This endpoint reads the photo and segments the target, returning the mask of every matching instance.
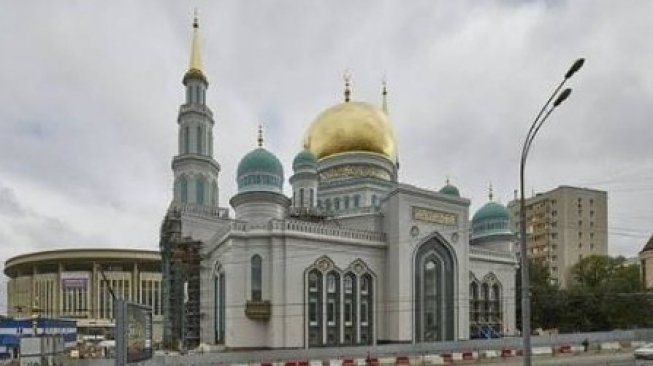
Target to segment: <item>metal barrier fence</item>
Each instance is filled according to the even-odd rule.
[[[414,355],[437,354],[445,352],[459,352],[510,349],[520,350],[522,339],[517,336],[497,339],[485,340],[471,340],[448,342],[409,344],[395,344],[372,346],[271,350],[198,353],[186,355],[156,356],[152,359],[141,364],[148,366],[198,366],[254,362],[271,362],[285,360],[323,360],[343,358],[364,358],[369,354],[378,357],[404,355]],[[597,332],[536,336],[532,337],[532,347],[550,346],[556,348],[562,345],[579,345],[587,338],[591,349],[598,349],[601,343],[610,342],[620,342],[626,344],[634,341],[653,342],[653,329],[639,329],[623,331]],[[98,360],[93,360],[93,366],[99,366]]]

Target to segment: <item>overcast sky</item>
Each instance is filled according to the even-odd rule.
[[[569,82],[574,91],[541,132],[532,150],[527,171],[527,192],[548,190],[560,185],[577,185],[609,191],[609,253],[635,256],[653,231],[653,102],[652,1],[271,1],[4,1],[0,1],[0,259],[35,250],[71,247],[127,247],[156,249],[159,225],[172,194],[171,157],[176,153],[177,113],[185,94],[180,80],[187,68],[193,7],[199,8],[205,70],[211,85],[206,100],[215,113],[215,155],[221,166],[221,205],[226,206],[235,189],[234,172],[239,158],[255,146],[257,123],[265,124],[266,146],[280,157],[289,173],[292,156],[300,149],[303,132],[322,110],[342,100],[342,73],[348,68],[353,76],[353,99],[379,103],[382,75],[388,77],[390,114],[396,131],[401,163],[400,180],[425,188],[440,189],[447,175],[472,202],[472,212],[486,202],[488,181],[493,183],[499,201],[507,203],[518,185],[518,154],[529,123],[572,62],[578,57],[588,58],[584,68]]]

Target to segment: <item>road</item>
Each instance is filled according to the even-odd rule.
[[[611,354],[601,353],[592,353],[585,355],[571,356],[557,356],[553,357],[541,356],[533,357],[533,365],[554,365],[558,366],[573,365],[612,366],[653,366],[653,361],[635,360],[631,353],[615,353]],[[495,361],[485,361],[475,364],[480,365],[508,365],[513,366],[521,365],[522,361],[521,357],[516,357],[508,360],[499,359]]]

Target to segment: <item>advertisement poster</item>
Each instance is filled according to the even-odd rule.
[[[137,362],[148,359],[152,357],[152,313],[150,308],[135,304],[127,303],[126,310],[126,329],[127,363]]]
[[[116,342],[116,365],[123,365],[143,361],[151,358],[153,354],[152,335],[152,311],[151,307],[128,302],[122,299],[116,299],[114,303],[114,310],[116,318],[116,326],[114,330],[114,334]]]

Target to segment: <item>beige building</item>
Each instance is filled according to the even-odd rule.
[[[639,254],[640,266],[643,281],[646,288],[653,288],[653,236],[652,236]]]
[[[548,192],[540,193],[526,200],[527,241],[530,258],[547,264],[550,268],[552,277],[556,279],[564,289],[569,282],[570,278],[570,269],[584,257],[595,255],[608,255],[607,202],[607,192],[591,189],[566,186],[561,186]],[[519,200],[514,200],[507,205],[511,216],[511,225],[514,232],[519,232]]]
[[[152,306],[153,310],[153,335],[155,342],[162,338],[161,319],[161,257],[158,251],[122,249],[68,249],[31,253],[10,258],[5,263],[4,273],[9,279],[7,286],[7,312],[10,317],[29,317],[35,314],[50,317],[57,317],[77,319],[78,335],[92,335],[111,336],[114,324],[112,299],[106,284],[102,279],[101,270],[105,273],[107,280],[117,297]]]

